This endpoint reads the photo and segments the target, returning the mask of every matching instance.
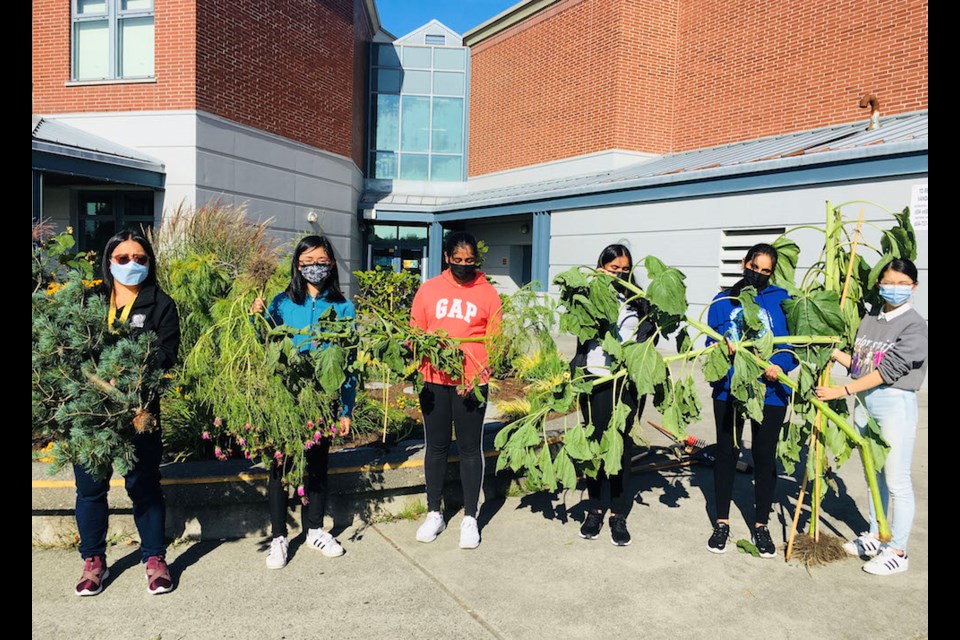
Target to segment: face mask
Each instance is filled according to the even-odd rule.
[[[617,274],[617,278],[624,281],[629,281],[629,276],[630,276],[629,272],[618,272]]]
[[[312,264],[314,265],[308,265],[301,268],[301,273],[307,282],[316,286],[320,286],[326,281],[329,276],[332,268],[328,265]]]
[[[753,286],[758,292],[765,288],[768,284],[770,276],[769,275],[765,275],[748,268],[744,268],[743,273],[743,278],[746,285]]]
[[[882,298],[891,305],[895,307],[903,304],[908,301],[912,294],[913,285],[885,285],[881,284],[879,287],[879,293]]]
[[[145,265],[140,265],[132,260],[125,265],[121,265],[111,262],[110,269],[112,275],[116,281],[127,286],[135,286],[140,284],[146,279],[149,274],[149,267]]]
[[[472,280],[476,277],[477,267],[476,265],[457,264],[450,264],[449,267],[452,274],[458,281],[468,281]]]

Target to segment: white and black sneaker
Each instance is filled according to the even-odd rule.
[[[865,557],[873,557],[877,555],[881,548],[882,544],[879,539],[869,532],[865,532],[853,540],[846,542],[842,545],[845,552],[852,556]]]
[[[268,569],[282,569],[287,564],[288,546],[288,542],[283,535],[273,538],[266,560],[266,565]]]
[[[579,534],[581,538],[593,540],[598,538],[603,524],[603,512],[594,510],[588,510],[580,530]]]
[[[720,554],[725,553],[727,549],[726,545],[730,535],[730,528],[728,523],[716,523],[712,534],[708,540],[707,544],[707,548],[710,552]]]
[[[769,531],[766,525],[755,526],[752,542],[758,550],[761,558],[772,558],[776,557],[777,553],[776,547],[772,539]]]
[[[884,545],[874,558],[865,563],[862,568],[866,572],[875,575],[890,575],[908,570],[908,557],[905,551],[902,556],[894,551],[891,547]]]
[[[320,527],[315,529],[309,529],[306,538],[306,545],[310,548],[318,550],[324,555],[328,557],[338,557],[344,554],[344,550],[340,544],[334,538],[331,533],[325,531]]]

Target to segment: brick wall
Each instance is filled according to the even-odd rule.
[[[363,96],[364,60],[357,60],[358,53],[369,39],[369,27],[363,3],[357,0],[266,0],[238,3],[234,0],[201,0],[198,7],[197,104],[200,109],[237,122],[354,159],[362,167],[363,121],[363,102],[355,102]]]
[[[857,107],[860,96],[869,91],[879,96],[883,115],[927,108],[927,0],[705,0],[564,0],[472,47],[469,176],[480,175],[610,149],[660,153],[674,152],[868,118],[869,110]]]
[[[792,0],[784,3],[761,0],[682,0],[680,5],[676,119],[674,134],[676,151],[866,119],[870,110],[857,107],[861,95],[873,91],[881,102],[881,114],[901,113],[928,108],[927,0]]]
[[[45,113],[191,109],[195,107],[196,2],[192,0],[167,0],[155,3],[155,83],[143,83],[67,86],[71,73],[71,23],[70,2],[65,0],[35,0],[32,4],[32,112],[40,114]]]

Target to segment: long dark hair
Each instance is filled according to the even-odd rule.
[[[877,281],[881,280],[888,270],[892,270],[896,272],[901,273],[910,277],[914,284],[918,284],[918,271],[916,266],[911,260],[903,258],[895,258],[885,265],[878,276]]]
[[[141,287],[156,284],[156,261],[153,247],[143,233],[132,229],[124,229],[108,239],[103,251],[101,268],[103,283],[108,293],[112,293],[114,286],[114,278],[110,269],[112,254],[119,244],[126,241],[133,241],[140,244],[149,258],[148,267],[149,271],[146,279],[141,283]]]
[[[473,235],[464,231],[458,231],[450,234],[444,239],[443,245],[444,261],[446,261],[446,256],[451,256],[459,247],[467,247],[471,249],[475,258],[479,263],[480,257],[477,242]]]
[[[339,286],[339,272],[333,247],[326,236],[309,235],[300,240],[293,253],[291,261],[291,280],[286,292],[289,298],[296,304],[303,304],[306,298],[307,290],[307,283],[299,269],[299,257],[305,252],[318,247],[322,248],[331,262],[331,272],[320,290],[321,296],[325,295],[326,299],[331,302],[344,302],[345,298]]]
[[[634,269],[635,265],[629,248],[622,244],[612,244],[605,247],[601,252],[598,258],[597,265],[598,269],[611,262],[617,258],[624,257],[628,259],[631,271],[628,279],[631,284],[642,289],[636,280]],[[649,312],[650,304],[648,300],[641,298],[636,298],[628,303],[628,307],[638,313],[641,317],[645,315]]]
[[[778,258],[778,253],[775,247],[766,243],[758,243],[749,248],[743,260],[744,264],[751,262],[758,255],[765,255],[771,258],[773,270],[775,271]],[[745,280],[741,277],[728,291],[729,295],[735,298],[739,297],[741,291],[746,285]]]

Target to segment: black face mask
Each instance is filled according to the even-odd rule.
[[[765,275],[748,268],[744,268],[743,274],[743,278],[746,285],[754,287],[758,292],[764,289],[768,285],[770,277],[769,275]]]
[[[473,264],[450,264],[449,267],[452,274],[456,279],[462,282],[471,281],[476,277],[477,269],[477,265]]]
[[[629,281],[630,272],[617,272],[617,277],[621,280],[625,281]]]

